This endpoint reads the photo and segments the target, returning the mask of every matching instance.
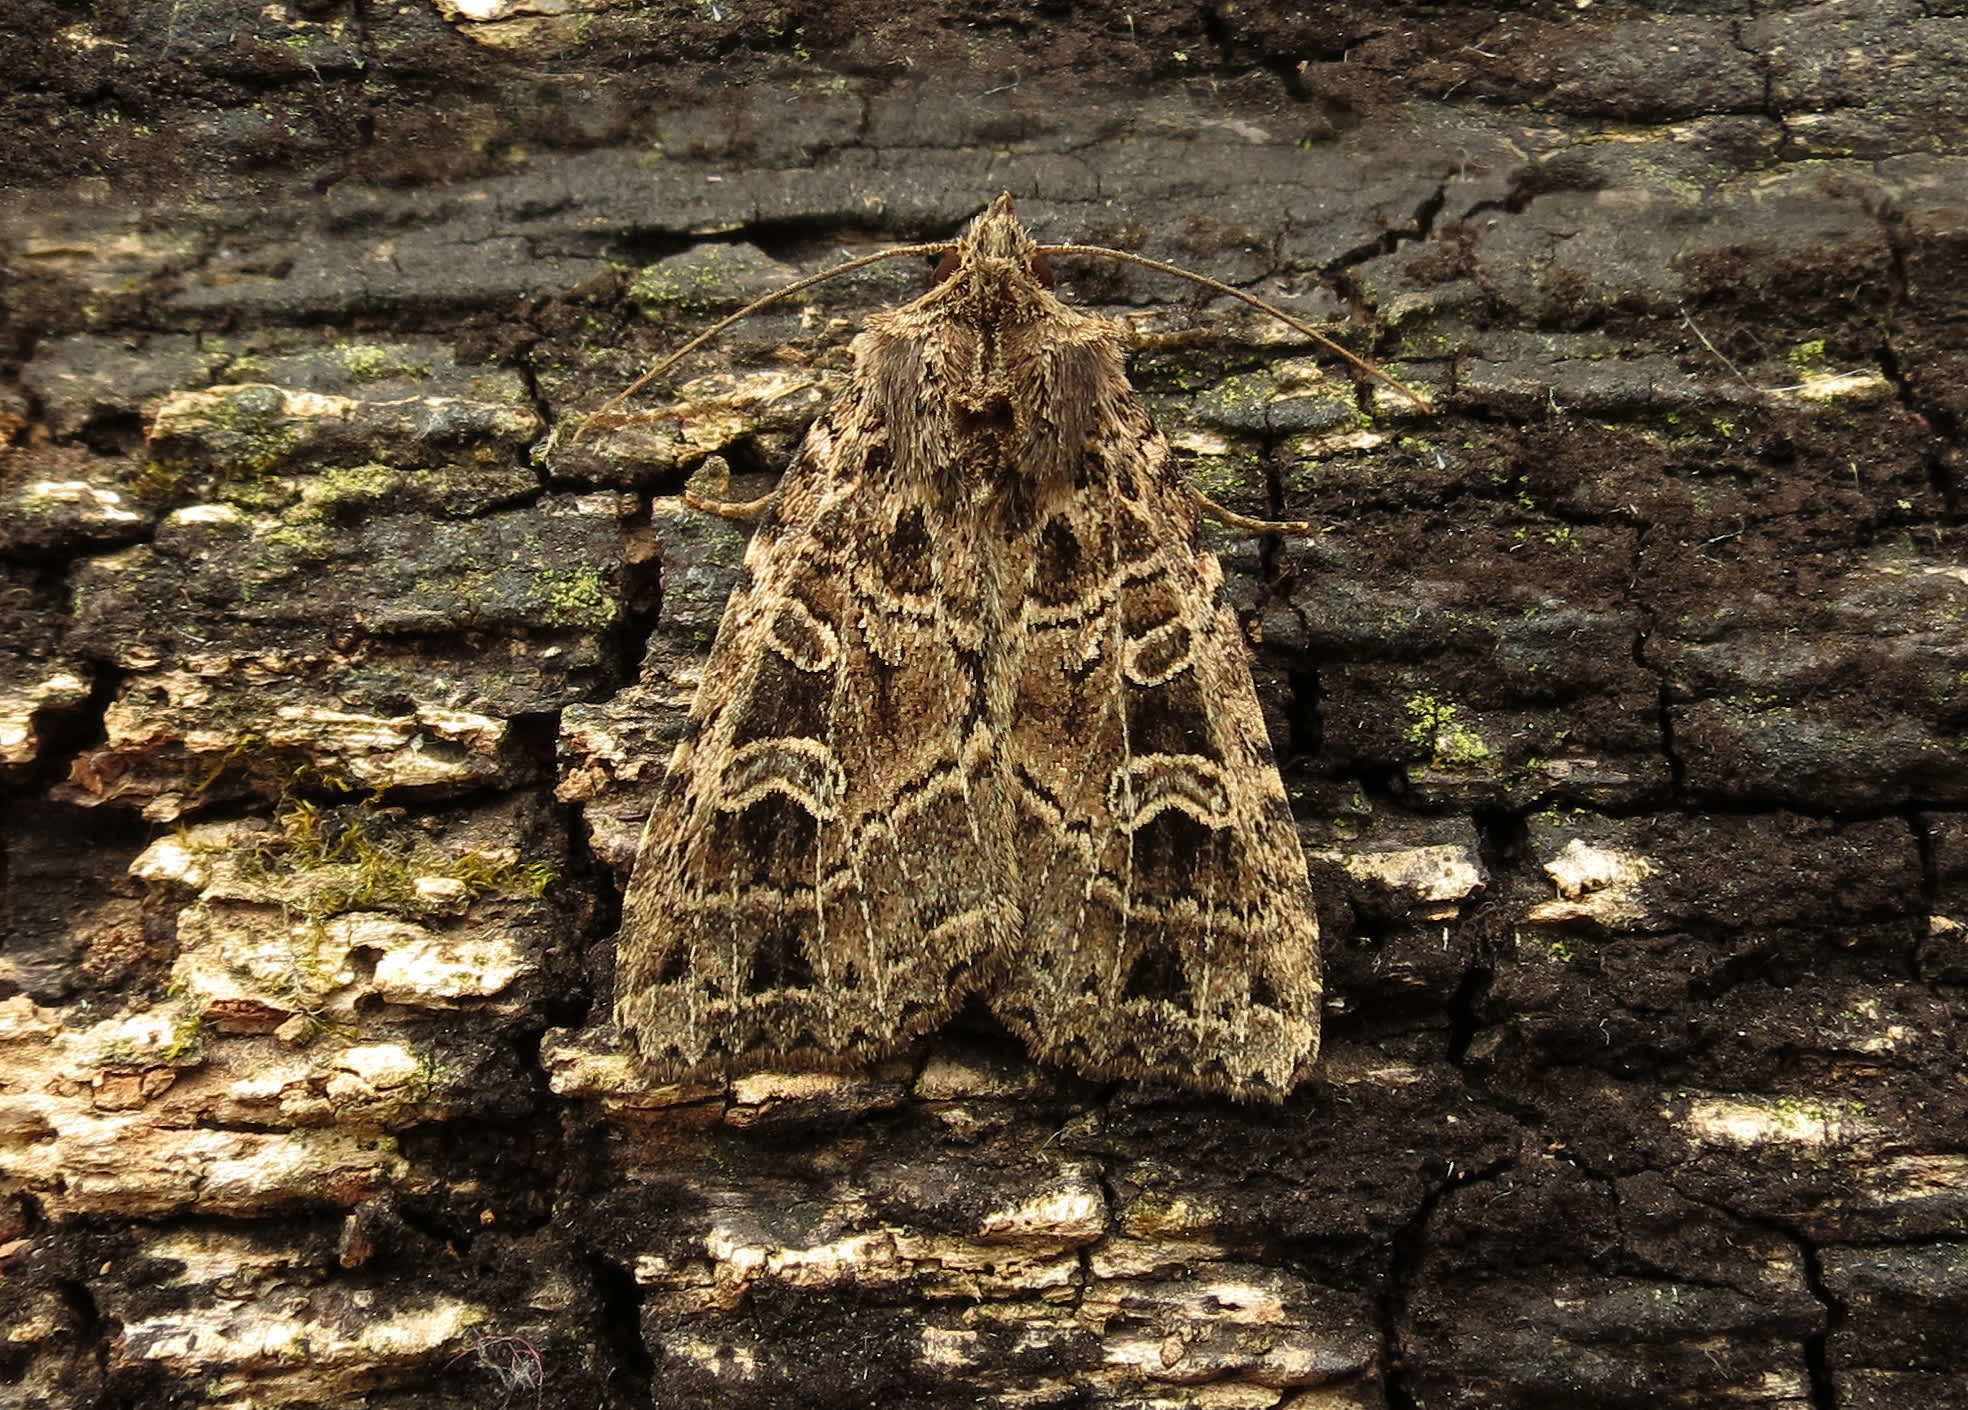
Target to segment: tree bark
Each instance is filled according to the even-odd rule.
[[[0,616],[0,1404],[40,1407],[537,1405],[1411,1407],[1968,1405],[1962,984],[1968,983],[1968,567],[1959,540],[1968,288],[1968,18],[1941,4],[1105,9],[323,0],[23,3],[5,14]],[[1276,321],[1139,268],[1062,260],[1062,294],[1147,334],[1133,377],[1199,488],[1242,513],[1323,524],[1313,540],[1220,539],[1322,907],[1328,1012],[1319,1074],[1277,1109],[1084,1080],[970,1020],[868,1070],[651,1087],[607,1024],[620,886],[744,548],[744,528],[683,507],[686,478],[721,456],[738,499],[765,492],[844,375],[852,329],[923,288],[925,269],[883,264],[756,315],[577,445],[572,432],[647,363],[756,295],[890,240],[946,240],[1002,189],[1041,240],[1106,243],[1185,265],[1315,318],[1434,402],[1428,413],[1363,383]]]

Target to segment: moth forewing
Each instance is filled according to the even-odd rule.
[[[693,709],[690,736],[678,751],[644,832],[625,905],[617,978],[616,1017],[644,1057],[663,1071],[694,1074],[778,1064],[837,1065],[880,1055],[946,1018],[969,992],[964,975],[1003,950],[1011,900],[999,825],[990,831],[992,777],[962,732],[980,685],[932,593],[925,613],[913,585],[920,563],[868,555],[870,541],[886,543],[922,508],[868,483],[866,458],[849,470],[835,449],[840,441],[868,445],[867,405],[850,395],[837,402],[804,448],[746,553],[747,578],[728,605]]]

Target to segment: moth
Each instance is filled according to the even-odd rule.
[[[647,1066],[667,1077],[719,1077],[759,1067],[845,1067],[891,1053],[978,999],[1038,1057],[1094,1077],[1149,1080],[1246,1099],[1282,1099],[1318,1056],[1321,985],[1318,929],[1307,869],[1253,686],[1246,642],[1198,526],[1212,506],[1189,488],[1125,374],[1128,330],[1056,299],[1042,253],[1003,196],[947,252],[938,283],[916,302],[871,317],[852,345],[852,383],[813,426],[759,520],[666,780],[640,839],[619,935],[614,1017]]]

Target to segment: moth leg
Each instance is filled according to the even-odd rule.
[[[1209,342],[1213,335],[1208,329],[1197,327],[1187,329],[1162,332],[1136,332],[1131,335],[1128,346],[1129,351],[1134,353],[1200,345]]]
[[[1269,521],[1249,517],[1221,505],[1190,485],[1188,491],[1199,511],[1205,516],[1229,528],[1253,534],[1275,534],[1297,537],[1311,537],[1323,532],[1322,526],[1306,521]]]
[[[738,502],[704,498],[687,487],[680,497],[683,504],[694,511],[732,520],[755,521],[762,518],[776,507],[780,500],[780,491],[776,489],[766,495],[752,501]]]
[[[732,477],[728,463],[721,456],[710,456],[691,476],[680,497],[682,504],[694,511],[732,520],[757,521],[772,511],[781,502],[783,482],[766,495],[751,501],[739,502],[727,499]]]

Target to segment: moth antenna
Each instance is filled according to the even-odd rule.
[[[1229,528],[1252,534],[1277,534],[1295,537],[1313,537],[1323,532],[1321,526],[1307,521],[1270,521],[1250,517],[1221,505],[1192,486],[1187,486],[1193,501],[1204,515]]]
[[[587,430],[609,416],[614,409],[696,350],[714,339],[727,329],[753,314],[779,301],[833,278],[889,259],[947,253],[955,248],[954,242],[937,242],[898,247],[853,259],[824,271],[798,280],[749,303],[696,336],[653,366],[621,392],[611,398],[587,418],[572,439],[577,444]]]
[[[1358,356],[1312,326],[1268,302],[1234,286],[1175,265],[1130,252],[1091,245],[1060,244],[1040,246],[1041,253],[1105,257],[1181,278],[1242,301],[1263,311],[1333,352],[1360,371],[1396,390],[1423,411],[1432,413],[1433,407],[1425,398],[1368,360]]]

